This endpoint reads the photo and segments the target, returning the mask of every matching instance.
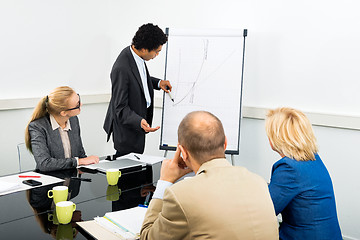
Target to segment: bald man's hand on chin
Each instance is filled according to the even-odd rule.
[[[193,171],[189,168],[188,168],[180,155],[180,148],[178,147],[176,151],[173,159],[169,159],[162,161],[160,180],[168,181],[169,182],[173,183],[183,176]]]

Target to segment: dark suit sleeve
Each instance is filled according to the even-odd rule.
[[[37,169],[41,171],[52,171],[62,169],[66,169],[78,166],[77,165],[77,160],[74,158],[66,158],[58,159],[51,156],[49,148],[47,141],[47,132],[45,128],[40,125],[36,124],[33,122],[29,124],[29,130],[31,141],[32,151],[37,165]]]
[[[135,113],[129,106],[129,93],[128,88],[131,87],[130,82],[130,77],[129,75],[131,70],[124,67],[119,67],[114,69],[111,73],[112,89],[112,101],[113,108],[116,118],[120,123],[128,128],[135,129],[142,132],[141,123],[142,117]]]
[[[152,84],[154,89],[158,90],[162,89],[158,87],[159,81],[160,81],[162,80],[154,77],[151,77]]]
[[[299,184],[296,178],[296,173],[295,169],[291,166],[284,162],[279,164],[274,165],[272,172],[271,180],[269,186],[269,190],[275,209],[276,215],[282,212],[284,209],[299,192]]]

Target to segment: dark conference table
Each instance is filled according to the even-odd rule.
[[[95,216],[102,216],[107,212],[116,211],[138,206],[139,204],[143,204],[148,193],[152,196],[157,180],[153,180],[151,167],[147,166],[140,169],[133,169],[127,172],[122,171],[122,175],[119,179],[117,186],[108,186],[105,174],[99,172],[80,169],[83,173],[79,174],[78,169],[74,169],[43,173],[63,179],[65,181],[58,183],[40,187],[25,191],[21,191],[6,195],[0,196],[0,239],[93,239],[75,223],[81,221],[93,220]],[[72,222],[67,225],[58,224],[53,218],[54,205],[52,200],[47,197],[47,191],[58,185],[67,185],[69,189],[69,201],[76,203],[76,211],[74,212]],[[92,181],[83,181],[78,179],[74,179],[74,177],[89,179]]]

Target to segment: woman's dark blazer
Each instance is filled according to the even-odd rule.
[[[51,124],[49,115],[48,115],[29,123],[29,128],[32,150],[36,163],[36,168],[41,171],[52,171],[62,169],[69,169],[77,166],[77,161],[75,157],[84,158],[86,155],[81,141],[79,121],[77,116],[72,117],[69,119],[71,128],[68,132],[71,148],[71,158],[65,158],[64,150],[60,134],[58,129],[53,130]]]

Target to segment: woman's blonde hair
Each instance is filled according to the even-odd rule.
[[[300,161],[315,160],[315,154],[318,150],[316,143],[316,139],[310,122],[304,113],[295,109],[283,107],[268,111],[265,127],[267,135],[272,146],[273,150],[290,158]]]
[[[27,148],[32,152],[31,142],[30,135],[28,128],[30,123],[33,121],[43,117],[49,114],[56,115],[61,114],[59,113],[68,109],[68,100],[75,92],[73,89],[67,86],[62,86],[56,88],[48,95],[44,97],[40,100],[35,108],[28,124],[25,130],[25,143]]]

